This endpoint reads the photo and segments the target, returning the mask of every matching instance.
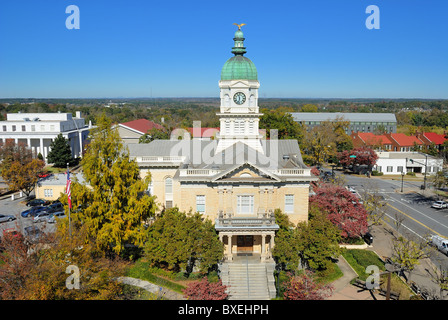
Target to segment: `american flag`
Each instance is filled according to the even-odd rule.
[[[66,193],[68,196],[68,204],[70,209],[72,208],[71,199],[71,182],[70,173],[68,169],[67,171],[67,180],[66,189]]]

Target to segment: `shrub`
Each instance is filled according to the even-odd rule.
[[[222,285],[221,279],[215,283],[210,283],[206,276],[200,281],[195,281],[189,284],[186,289],[182,290],[184,294],[184,297],[190,300],[223,300],[227,299],[228,294],[226,292],[227,286]]]

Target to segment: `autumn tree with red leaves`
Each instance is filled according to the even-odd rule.
[[[323,300],[331,296],[333,291],[333,286],[317,282],[314,280],[313,275],[310,271],[306,271],[300,275],[291,277],[290,277],[288,282],[284,285],[285,289],[284,294],[284,298],[287,300]]]
[[[344,238],[356,238],[360,237],[367,232],[368,225],[367,221],[368,215],[366,210],[363,205],[359,203],[359,198],[344,187],[331,184],[322,184],[314,188],[315,195],[310,197],[310,203],[315,205],[328,214],[328,219],[341,230],[341,236]]]
[[[227,286],[222,285],[222,281],[220,279],[218,282],[212,283],[208,281],[207,277],[205,277],[200,281],[195,281],[189,284],[188,284],[187,288],[183,290],[184,297],[190,300],[223,300],[227,299],[228,294],[226,292]]]
[[[369,171],[376,163],[378,159],[378,156],[374,150],[365,146],[357,148],[350,151],[345,150],[337,154],[337,158],[340,164],[345,168],[350,168],[348,167],[354,168],[358,166],[364,165],[368,167]]]

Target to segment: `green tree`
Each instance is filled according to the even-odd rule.
[[[74,225],[85,225],[90,239],[94,238],[98,246],[106,252],[119,254],[124,253],[125,245],[136,246],[142,248],[147,236],[145,225],[149,218],[155,215],[156,205],[153,197],[147,194],[148,187],[150,182],[150,175],[140,178],[140,171],[136,162],[130,159],[128,150],[122,145],[117,129],[113,129],[111,121],[104,114],[97,120],[97,127],[91,131],[90,143],[81,162],[85,184],[80,184],[75,177],[72,186],[72,203],[74,208],[72,218]],[[66,194],[61,200],[67,203]]]
[[[49,163],[53,163],[54,167],[62,168],[67,166],[68,163],[72,165],[74,158],[73,160],[71,149],[68,140],[60,134],[51,142],[50,148],[51,150],[47,156],[47,160]]]
[[[283,213],[279,208],[274,211],[276,223],[279,227],[279,229],[276,234],[275,245],[272,253],[277,265],[284,271],[288,270],[293,271],[297,270],[300,264],[300,254],[297,246],[297,242],[295,230],[294,225],[289,219],[287,214]]]
[[[150,129],[150,130],[139,138],[139,143],[149,143],[153,141],[154,140],[165,140],[170,139],[170,134],[167,128],[165,127],[164,129],[160,129],[154,128]]]
[[[167,210],[160,216],[155,221],[149,228],[148,237],[145,247],[145,255],[147,260],[155,266],[174,271],[186,270],[189,274],[197,261],[201,271],[206,272],[220,260],[223,258],[223,246],[219,239],[210,220],[202,221],[202,215],[198,213],[188,214],[181,211],[176,207]]]
[[[262,129],[266,129],[266,133],[268,138],[269,138],[271,134],[270,130],[274,129],[278,130],[278,139],[297,139],[301,141],[303,134],[303,129],[302,125],[295,121],[290,113],[279,109],[275,110],[263,109],[260,111],[264,114],[260,117],[259,128]]]
[[[340,255],[341,251],[338,243],[340,239],[340,231],[328,218],[326,213],[315,205],[310,206],[309,222],[302,222],[297,225],[297,241],[302,262],[305,265],[309,268],[316,271],[323,271],[329,269],[333,259]]]

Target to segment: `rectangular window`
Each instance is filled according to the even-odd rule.
[[[397,172],[401,172],[399,173],[403,172],[403,166],[398,166],[397,168]]]
[[[253,214],[254,210],[254,196],[252,195],[241,195],[237,196],[237,213],[240,214]]]
[[[44,189],[44,197],[48,198],[53,197],[53,189]]]
[[[12,131],[16,131],[16,126],[14,125],[12,125]]]
[[[34,133],[35,129],[35,125],[31,125],[31,131],[33,131]]]
[[[387,166],[387,172],[392,172],[393,170],[393,166]]]
[[[196,211],[200,213],[205,213],[205,195],[197,195],[196,198]]]
[[[165,205],[166,209],[168,209],[173,207],[173,201],[171,200],[167,201],[166,202],[166,207]]]
[[[22,130],[23,132],[26,131],[26,126],[24,125],[22,125]]]
[[[6,132],[7,130],[7,126],[5,125],[3,125],[3,131]]]
[[[288,194],[286,195],[285,196],[285,212],[288,213],[294,213],[294,195]]]
[[[45,125],[41,125],[40,129],[41,131],[45,131]]]
[[[54,125],[50,125],[50,131],[55,131],[55,126]]]

